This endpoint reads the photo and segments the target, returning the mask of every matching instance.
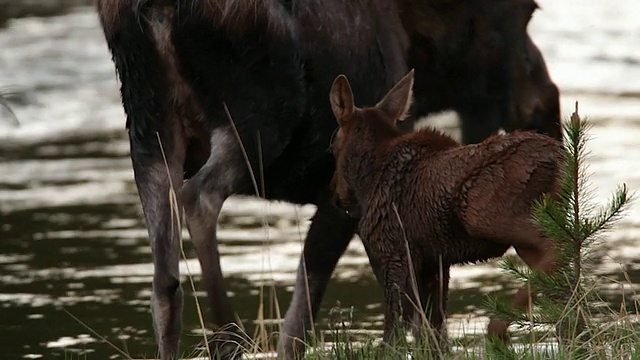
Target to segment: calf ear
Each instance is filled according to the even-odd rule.
[[[381,101],[376,104],[376,108],[382,111],[390,117],[391,117],[394,123],[398,120],[404,120],[407,115],[412,102],[412,89],[414,78],[414,71],[413,69],[401,79],[396,84],[384,97]]]
[[[344,125],[349,121],[354,112],[355,105],[354,104],[352,89],[346,76],[341,74],[336,77],[330,91],[330,102],[333,113],[339,125]]]

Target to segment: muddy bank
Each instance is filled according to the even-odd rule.
[[[59,15],[67,12],[74,7],[90,5],[93,5],[94,0],[0,0],[0,27],[6,26],[6,24],[10,19],[34,16],[43,17]]]

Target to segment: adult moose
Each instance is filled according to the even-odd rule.
[[[216,221],[225,199],[234,194],[248,194],[297,203],[318,205],[306,238],[291,305],[286,315],[281,349],[289,356],[304,349],[300,342],[316,314],[335,265],[355,233],[355,221],[331,205],[329,183],[336,165],[327,149],[336,126],[327,97],[333,79],[342,72],[348,76],[359,104],[372,105],[407,72],[408,29],[400,17],[401,0],[344,1],[340,0],[96,0],[99,16],[121,85],[122,103],[127,116],[133,171],[150,237],[154,264],[152,307],[154,329],[161,359],[176,358],[181,330],[183,295],[179,279],[179,226],[171,220],[170,188],[176,191],[179,205],[184,208],[188,226],[203,272],[202,283],[207,292],[213,323],[220,327],[234,322],[233,309],[225,291],[216,238]],[[528,40],[525,24],[509,23],[515,27],[477,28],[459,48],[484,48],[482,40],[488,31],[502,45],[487,49],[493,61],[508,50],[520,54],[526,49],[509,45],[515,33]],[[482,112],[481,103],[494,108],[509,98],[505,95],[496,98],[468,99]],[[497,14],[521,11],[520,0],[500,0],[501,10]],[[452,86],[463,86],[470,79],[457,77],[441,91],[446,92]],[[494,4],[477,0],[466,3],[479,9]],[[504,69],[488,65],[482,69],[496,76]],[[536,81],[527,75],[507,78],[511,81]],[[219,345],[223,356],[228,356],[233,348]],[[454,28],[447,33],[456,41],[460,35]],[[510,57],[511,61],[529,61],[523,55]],[[501,91],[519,88],[525,84],[514,84]],[[253,185],[252,173],[264,187]],[[435,51],[434,56],[449,56],[448,52]],[[447,43],[438,37],[435,48]],[[460,21],[475,21],[473,16]],[[418,49],[423,43],[411,44]],[[447,64],[445,58],[436,64]]]
[[[527,25],[538,5],[532,0],[474,0],[470,1],[450,0],[399,0],[401,18],[410,40],[410,47],[408,51],[408,67],[416,69],[414,91],[415,101],[411,110],[411,117],[418,117],[449,109],[455,109],[461,119],[462,143],[476,143],[495,133],[501,128],[508,132],[518,129],[536,130],[562,141],[560,121],[559,92],[549,75],[543,56],[526,31]]]

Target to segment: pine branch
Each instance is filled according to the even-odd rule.
[[[538,225],[544,235],[554,243],[555,268],[553,274],[547,274],[535,269],[526,267],[519,261],[512,257],[505,257],[500,263],[500,267],[517,281],[523,283],[527,282],[532,292],[532,309],[518,309],[495,298],[487,298],[486,306],[495,316],[513,321],[517,325],[536,323],[553,324],[557,326],[558,336],[562,341],[568,341],[572,346],[576,344],[589,344],[591,335],[598,332],[592,328],[594,314],[601,314],[605,308],[612,315],[608,307],[603,307],[604,302],[594,290],[597,283],[590,266],[596,259],[595,245],[601,238],[601,234],[612,227],[622,216],[633,196],[629,194],[625,184],[619,187],[605,207],[597,209],[594,204],[585,163],[587,134],[591,124],[581,119],[578,113],[578,102],[569,122],[563,125],[565,141],[560,160],[559,194],[555,198],[548,194],[532,204],[531,214],[533,222]]]
[[[497,263],[500,268],[508,273],[518,281],[523,282],[527,281],[529,274],[529,269],[524,266],[515,256],[506,256]]]
[[[589,219],[584,219],[584,220],[581,226],[584,238],[587,239],[601,232],[608,230],[621,218],[622,214],[626,209],[629,206],[632,196],[629,195],[625,183],[621,187],[620,185],[607,206],[599,211],[596,215]]]
[[[558,204],[553,200],[549,194],[545,194],[542,199],[534,203],[532,209],[532,216],[534,221],[543,231],[548,238],[560,241],[566,241],[574,236],[573,235],[570,230],[570,224],[568,221],[566,214],[566,207]]]

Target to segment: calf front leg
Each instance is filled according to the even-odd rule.
[[[345,251],[355,232],[356,221],[348,216],[342,211],[331,205],[327,195],[319,203],[306,238],[303,253],[298,267],[296,283],[291,303],[285,316],[283,333],[278,345],[278,353],[286,359],[300,358],[304,356],[305,348],[305,336],[317,314],[328,283],[339,259]]]
[[[160,358],[166,360],[177,358],[182,322],[183,292],[180,285],[179,270],[180,240],[180,218],[179,214],[172,213],[172,207],[170,191],[171,185],[175,187],[180,185],[183,179],[182,175],[184,154],[180,146],[170,147],[165,144],[167,164],[165,165],[162,155],[157,148],[154,153],[142,148],[143,145],[131,140],[131,156],[135,180],[139,195],[151,244],[154,269],[153,274],[151,306],[155,336],[157,341]]]
[[[414,312],[412,321],[414,336],[417,340],[426,340],[426,343],[431,344],[435,341],[438,345],[439,351],[445,351],[440,347],[446,345],[446,317],[449,283],[449,265],[440,264],[437,268],[430,267],[417,276],[418,286],[420,298],[423,308],[424,313]],[[424,322],[425,318],[428,322],[426,329]]]
[[[384,314],[383,337],[383,342],[393,347],[398,339],[397,329],[405,326],[404,319],[406,313],[411,314],[416,310],[411,308],[415,306],[420,306],[410,287],[410,277],[407,269],[408,263],[399,259],[387,262],[383,265],[384,269],[379,270],[382,274],[382,282],[384,289],[385,310]]]
[[[406,319],[411,317],[416,310],[414,306],[419,306],[419,298],[411,286],[411,263],[403,240],[386,240],[381,237],[361,234],[364,245],[373,271],[378,281],[382,285],[384,292],[384,311],[383,342],[394,347],[396,339],[396,325],[404,327]],[[388,234],[401,234],[401,229],[394,231],[389,231]]]

